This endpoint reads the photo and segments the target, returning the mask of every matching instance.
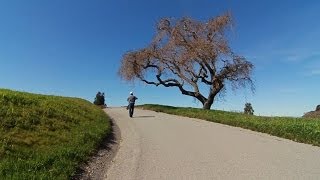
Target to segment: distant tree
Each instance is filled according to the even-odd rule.
[[[252,106],[251,103],[246,103],[245,106],[244,110],[244,114],[253,115],[254,111]]]
[[[316,107],[316,111],[320,111],[320,105],[317,105]]]
[[[100,92],[99,91],[96,95],[94,102],[95,105],[105,105],[105,94]]]
[[[252,90],[254,90],[253,83],[251,77],[253,66],[251,62],[247,61],[245,57],[235,54],[231,49],[228,44],[226,32],[232,25],[231,15],[228,13],[211,19],[206,22],[197,21],[190,18],[184,18],[176,20],[168,18],[164,18],[159,21],[157,27],[156,34],[150,45],[142,49],[128,52],[124,54],[121,63],[119,74],[124,80],[133,81],[137,79],[151,85],[169,87],[175,87],[179,89],[183,95],[192,96],[202,103],[204,109],[210,109],[217,94],[225,90],[228,83],[230,84],[233,90],[250,85]],[[204,88],[207,95],[202,92]]]

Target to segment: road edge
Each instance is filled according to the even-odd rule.
[[[84,163],[78,168],[76,174],[70,179],[75,180],[89,180],[93,179],[98,180],[103,180],[106,173],[110,167],[112,162],[118,151],[121,137],[121,133],[120,129],[113,118],[112,118],[107,114],[105,110],[103,110],[107,115],[110,119],[111,131],[102,141],[88,161]]]

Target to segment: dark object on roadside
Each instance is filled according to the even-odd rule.
[[[106,107],[105,100],[105,93],[98,92],[96,95],[94,102],[94,104],[99,106]]]
[[[253,115],[254,111],[252,106],[251,103],[246,103],[245,106],[244,110],[244,114]]]
[[[302,117],[307,118],[320,118],[320,105],[318,105],[317,104],[316,109],[315,111],[311,111],[304,114]]]

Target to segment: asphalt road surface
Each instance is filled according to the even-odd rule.
[[[106,112],[113,118],[120,129],[121,133],[120,147],[105,176],[109,180],[155,180],[162,179],[169,180],[188,179],[192,180],[213,179],[288,179],[320,179],[320,148],[310,145],[299,143],[265,134],[196,119],[176,116],[145,110],[136,109],[133,118],[129,118],[128,111],[124,108],[107,108]]]

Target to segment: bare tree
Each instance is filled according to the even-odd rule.
[[[230,12],[211,19],[206,22],[197,21],[190,18],[184,18],[176,20],[168,18],[163,18],[158,22],[156,34],[151,43],[146,47],[142,49],[128,52],[123,55],[119,74],[124,80],[131,81],[138,79],[148,84],[157,86],[161,85],[167,87],[176,87],[180,90],[182,94],[194,97],[202,103],[204,109],[210,109],[217,94],[225,89],[227,82],[231,84],[233,90],[250,85],[252,90],[254,88],[251,76],[253,65],[242,56],[235,54],[228,45],[227,36],[227,30],[230,30],[232,23]],[[203,93],[204,84],[209,90],[207,97]]]

